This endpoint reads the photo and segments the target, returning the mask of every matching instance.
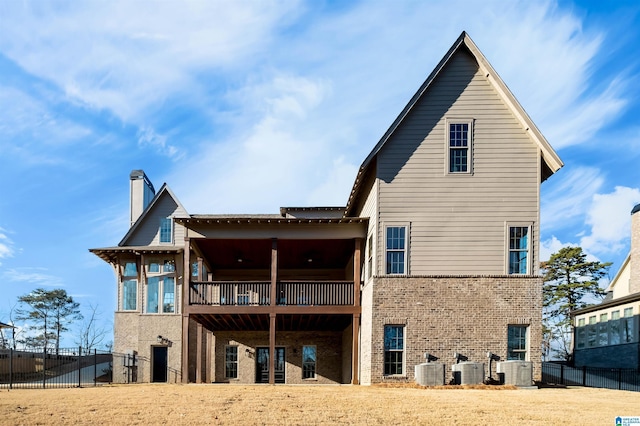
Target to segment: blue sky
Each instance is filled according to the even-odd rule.
[[[630,209],[640,201],[640,4],[634,1],[353,1],[91,2],[0,1],[0,321],[6,322],[17,297],[38,287],[66,289],[85,309],[97,305],[108,328],[115,308],[115,277],[110,267],[87,249],[116,245],[128,230],[128,172],[142,167],[158,189],[166,181],[190,213],[276,213],[281,205],[344,205],[360,163],[461,32],[467,31],[565,162],[565,167],[542,186],[542,258],[566,244],[580,244],[593,258],[614,262],[613,274],[628,252]]]

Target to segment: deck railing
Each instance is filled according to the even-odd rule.
[[[212,281],[208,282],[190,282],[189,305],[232,306],[267,305],[271,304],[271,283],[267,281]],[[276,284],[276,292],[277,296],[276,304],[287,306],[311,305],[316,306],[354,305],[353,285],[353,281],[283,281]]]

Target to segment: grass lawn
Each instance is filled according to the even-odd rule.
[[[188,425],[195,424],[286,424],[290,425],[339,424],[385,425],[392,424],[447,425],[614,425],[615,416],[640,416],[640,393],[589,388],[545,389],[526,390],[496,387],[491,389],[428,389],[413,387],[358,386],[232,385],[198,385],[140,384],[61,389],[17,389],[0,391],[0,424],[14,425],[63,424],[125,424],[129,425],[156,424]]]

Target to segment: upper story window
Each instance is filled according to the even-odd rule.
[[[386,274],[407,274],[407,251],[408,245],[407,232],[408,226],[388,226],[385,228],[386,236]]]
[[[147,270],[148,274],[146,290],[146,313],[175,313],[175,264],[173,260],[165,260],[160,262],[153,261],[149,262]]]
[[[160,225],[160,243],[173,243],[173,222],[171,218],[162,218]]]
[[[138,281],[137,266],[136,262],[125,262],[122,280],[122,291],[121,293],[122,297],[121,302],[122,310],[132,311],[137,309],[137,287]]]
[[[448,120],[447,145],[448,173],[453,174],[467,174],[471,172],[472,164],[472,120]]]
[[[508,226],[508,274],[529,274],[529,268],[530,238],[530,226]]]

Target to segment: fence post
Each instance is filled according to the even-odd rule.
[[[13,371],[13,350],[14,349],[10,348],[9,357],[9,389],[12,389]]]
[[[42,379],[43,383],[43,389],[46,388],[46,344],[43,349],[43,359],[42,363],[43,369],[43,375]]]
[[[583,372],[582,377],[582,386],[584,386],[586,387],[587,367],[585,366],[582,367]]]
[[[622,385],[622,369],[620,368],[618,368],[618,390],[621,390],[622,388],[621,383]]]
[[[97,386],[97,349],[94,348],[94,387]]]
[[[560,364],[560,383],[558,384],[564,385],[564,365],[562,364]]]
[[[80,389],[81,385],[81,362],[82,352],[82,348],[83,347],[79,346],[78,357],[78,386]]]

